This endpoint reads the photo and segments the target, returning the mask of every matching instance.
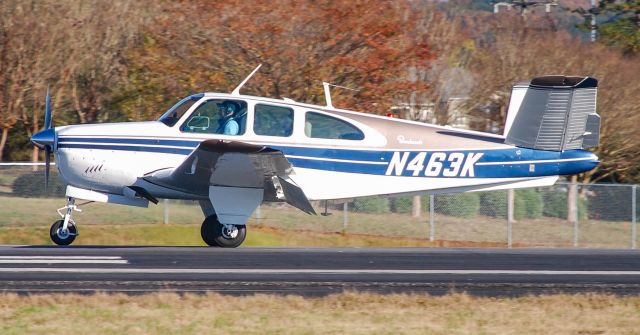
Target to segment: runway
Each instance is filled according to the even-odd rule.
[[[124,292],[134,294],[159,291],[188,292],[215,292],[229,294],[277,293],[281,294],[322,295],[346,291],[362,291],[388,293],[419,293],[442,294],[453,291],[488,296],[517,296],[527,294],[551,293],[602,292],[620,294],[640,294],[640,252],[628,250],[536,249],[372,249],[286,248],[252,248],[224,249],[200,247],[120,247],[98,246],[57,247],[51,246],[0,246],[0,291],[24,293],[67,292]]]

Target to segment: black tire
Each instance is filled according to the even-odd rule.
[[[219,222],[216,215],[213,215],[206,218],[203,222],[201,228],[201,236],[203,240],[207,245],[215,247],[232,248],[240,246],[246,238],[246,225],[237,225],[238,232],[236,238],[230,238],[226,233],[226,227]]]
[[[50,229],[50,235],[51,239],[55,244],[60,245],[68,245],[72,243],[75,239],[77,235],[77,229],[73,221],[69,221],[68,226],[69,233],[70,233],[68,237],[64,238],[60,237],[57,232],[59,228],[63,227],[64,220],[58,220],[53,223]]]

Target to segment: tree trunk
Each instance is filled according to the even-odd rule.
[[[33,146],[32,157],[32,163],[38,163],[39,161],[39,148],[35,146]],[[32,171],[38,171],[38,166],[33,164]]]
[[[412,206],[412,217],[419,218],[421,215],[421,197],[419,196],[415,196],[413,197]]]
[[[33,111],[32,134],[36,134],[38,132],[39,128],[39,122],[38,109],[36,108],[35,107]],[[34,145],[32,151],[32,162],[34,163],[38,163],[39,159],[39,148]],[[38,166],[33,164],[32,171],[38,171]]]
[[[8,136],[8,134],[9,128],[2,128],[2,134],[0,140],[0,161],[2,161],[4,160],[3,153],[6,143]]]

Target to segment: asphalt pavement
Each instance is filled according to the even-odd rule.
[[[133,294],[161,291],[184,292],[217,292],[225,294],[275,293],[314,296],[346,291],[362,291],[386,293],[419,293],[444,294],[454,291],[486,296],[518,296],[528,294],[599,292],[627,295],[640,295],[640,252],[633,250],[545,249],[470,249],[400,248],[378,249],[350,248],[249,248],[227,249],[199,247],[29,246],[0,246],[0,291],[30,294],[58,292],[123,292]]]

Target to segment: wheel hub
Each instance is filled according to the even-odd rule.
[[[70,233],[69,229],[67,229],[59,228],[56,232],[56,233],[59,238],[64,240],[65,239],[69,238],[71,234]]]
[[[224,238],[229,239],[235,239],[238,235],[239,231],[238,228],[234,225],[228,225],[224,224],[222,228],[222,234]]]

